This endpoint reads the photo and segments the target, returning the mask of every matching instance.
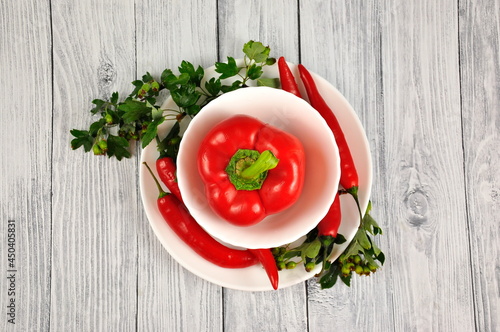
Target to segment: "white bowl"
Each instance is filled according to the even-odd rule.
[[[270,248],[293,242],[313,229],[326,214],[334,199],[340,176],[340,158],[333,134],[322,117],[305,101],[285,91],[266,87],[249,87],[224,94],[208,104],[190,123],[182,139],[177,161],[177,175],[179,185],[186,207],[201,226],[214,237],[227,244],[244,248]],[[303,143],[306,157],[306,172],[303,190],[298,200],[293,206],[282,212],[268,216],[258,224],[246,227],[235,226],[216,215],[209,206],[205,195],[204,184],[198,172],[196,158],[201,141],[216,124],[236,114],[246,114],[294,135]]]

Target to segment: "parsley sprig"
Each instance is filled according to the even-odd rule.
[[[263,67],[274,64],[276,60],[269,56],[271,49],[259,42],[250,41],[243,46],[243,65],[239,66],[234,58],[228,57],[226,62],[215,62],[215,70],[218,76],[205,80],[205,70],[200,66],[196,67],[188,61],[184,61],[177,67],[177,73],[170,69],[164,69],[159,78],[147,73],[140,78],[132,82],[134,89],[129,95],[121,100],[118,92],[114,92],[108,100],[96,99],[92,101],[94,106],[89,112],[99,118],[91,124],[87,130],[74,129],[69,132],[73,135],[71,146],[74,150],[82,147],[87,152],[92,151],[96,155],[107,155],[111,157],[115,157],[119,160],[131,157],[130,141],[140,141],[143,149],[155,139],[161,156],[168,156],[176,158],[181,138],[178,123],[186,116],[193,117],[197,115],[204,106],[222,94],[244,87],[248,86],[249,81],[254,81],[257,86],[279,87],[279,79],[262,77]],[[162,140],[158,136],[158,127],[164,122],[170,120],[176,121],[170,132]],[[160,96],[170,96],[176,105],[178,109],[162,110],[159,101]],[[163,95],[162,91],[168,92]]]
[[[328,258],[332,253],[334,245],[340,245],[346,241],[345,237],[340,234],[334,239],[319,236],[316,228],[309,233],[303,243],[296,247],[286,246],[272,249],[279,269],[292,269],[296,267],[298,263],[303,263],[305,270],[308,272],[312,271],[317,266],[321,264],[321,270],[316,276],[320,285],[324,289],[330,288],[334,286],[339,278],[343,282],[349,287],[353,272],[359,275],[369,275],[377,271],[384,263],[385,257],[381,249],[377,246],[371,237],[382,234],[382,230],[377,223],[369,213],[371,210],[371,202],[369,202],[366,212],[358,229],[353,239],[341,255],[332,262]],[[298,262],[297,257],[301,257]]]

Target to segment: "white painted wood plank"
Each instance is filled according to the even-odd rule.
[[[475,327],[469,252],[465,201],[461,123],[458,49],[458,14],[456,1],[430,1],[416,2],[382,1],[381,6],[381,19],[384,122],[383,133],[385,137],[384,154],[386,160],[385,183],[387,209],[390,222],[387,229],[390,253],[387,269],[393,279],[391,296],[394,303],[394,322],[396,330],[472,331]]]
[[[382,104],[381,63],[380,55],[381,51],[380,32],[378,13],[380,8],[377,2],[356,1],[352,2],[336,1],[309,1],[301,3],[301,29],[302,61],[305,66],[323,76],[339,89],[351,104],[363,123],[372,153],[374,175],[372,187],[373,215],[387,234],[380,238],[379,245],[388,256],[392,254],[388,247],[388,239],[392,214],[388,213],[385,207],[386,199],[385,187],[386,161],[383,154],[384,144],[384,136],[381,130],[384,124]],[[377,273],[369,277],[353,276],[351,287],[347,287],[340,280],[332,289],[322,290],[313,279],[308,283],[309,323],[310,331],[329,331],[345,329],[363,328],[370,331],[390,331],[394,329],[392,300],[390,296],[392,278],[389,267],[385,266]]]
[[[259,41],[271,47],[271,56],[279,57],[281,55],[286,56],[287,61],[297,63],[299,59],[298,20],[298,6],[297,1],[289,1],[285,0],[273,1],[247,1],[239,0],[235,1],[227,0],[219,0],[219,37],[220,43],[219,56],[221,61],[225,61],[227,56],[239,57],[239,54],[243,55],[241,50],[244,44],[250,40]]]
[[[314,40],[314,45],[302,53],[302,60],[330,79],[343,92],[359,114],[366,129],[374,158],[374,179],[373,188],[374,214],[387,233],[381,238],[381,245],[387,253],[388,260],[381,272],[367,279],[356,279],[351,289],[333,290],[330,300],[321,292],[310,288],[310,327],[327,330],[327,322],[323,321],[325,310],[342,317],[328,325],[328,329],[360,326],[378,331],[401,330],[472,330],[474,326],[468,247],[463,245],[469,240],[465,232],[466,222],[461,147],[456,2],[450,1],[437,3],[429,1],[420,2],[382,1],[370,8],[366,2],[357,2],[346,5],[339,0],[329,4],[325,2],[307,3],[315,11],[308,15],[312,21],[304,21],[305,13],[301,12],[302,40]],[[308,30],[315,19],[318,29]],[[329,56],[333,61],[333,66],[325,60]]]
[[[222,288],[196,276],[183,268],[173,259],[161,245],[151,229],[145,215],[143,215],[138,230],[138,288],[138,330],[157,331],[215,331],[222,330]],[[137,48],[137,77],[141,76],[148,71],[157,78],[166,67],[176,72],[182,60],[190,61],[196,66],[200,65],[204,67],[213,65],[217,58],[216,1],[146,1],[136,4]],[[152,8],[162,15],[151,15]]]
[[[500,140],[500,86],[499,82],[500,68],[500,6],[498,1],[480,2],[460,1],[460,51],[463,127],[463,141],[465,161],[466,195],[468,207],[472,267],[476,325],[477,331],[500,331],[500,166],[500,156],[499,152]]]
[[[73,128],[86,129],[93,120],[88,111],[92,106],[90,101],[95,98],[108,98],[113,91],[129,92],[131,78],[135,78],[135,46],[134,1],[77,2],[71,1],[52,2],[54,71],[54,134],[53,163],[53,251],[50,328],[56,331],[101,331],[108,330],[125,331],[134,330],[136,326],[137,294],[137,228],[141,226],[137,190],[138,184],[136,179],[137,163],[135,159],[118,161],[83,153],[83,150],[71,151],[69,130]]]
[[[0,195],[0,258],[0,302],[1,310],[0,331],[28,330],[34,326],[47,331],[49,324],[50,296],[51,240],[51,149],[52,105],[50,31],[50,10],[48,1],[30,2],[8,2],[0,2],[0,78],[0,111],[3,127],[1,131],[0,162],[1,166],[0,185],[2,189]]]
[[[250,40],[259,41],[271,47],[271,56],[278,57],[282,55],[286,57],[288,61],[297,62],[299,58],[298,37],[298,24],[297,3],[293,1],[219,1],[220,60],[225,60],[227,56],[239,57],[243,56],[242,50],[243,44]],[[307,331],[307,315],[305,283],[301,283],[295,286],[273,292],[246,292],[224,289],[224,329],[228,331]]]

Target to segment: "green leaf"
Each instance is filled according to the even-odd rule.
[[[97,136],[98,132],[101,131],[104,126],[105,126],[106,122],[104,118],[102,118],[97,121],[92,123],[89,128],[89,131],[90,135],[95,136],[93,137]]]
[[[90,135],[88,131],[82,130],[78,130],[74,129],[69,132],[75,137],[71,142],[71,145],[72,149],[77,149],[82,146],[84,147],[85,152],[89,152],[92,148],[92,146],[94,142],[94,136]]]
[[[381,249],[373,242],[374,241],[370,239],[371,244],[372,248],[373,251],[375,256],[377,256],[381,253]]]
[[[365,249],[369,249],[371,248],[371,244],[368,238],[366,233],[361,229],[357,231],[356,238],[360,245]]]
[[[107,139],[107,145],[108,149],[107,153],[109,157],[115,156],[119,161],[123,158],[128,158],[132,155],[128,149],[129,145],[128,141],[124,138],[119,136],[109,135]]]
[[[118,109],[124,112],[122,116],[125,123],[129,123],[134,122],[140,120],[146,120],[151,118],[152,109],[144,102],[132,99],[128,99],[118,106]]]
[[[165,69],[162,73],[160,77],[161,82],[165,85],[169,77],[173,75],[174,76],[175,76],[172,71],[173,70],[167,69]]]
[[[165,119],[166,118],[162,117],[155,120],[149,124],[145,132],[142,137],[142,148],[144,148],[154,139],[157,134],[157,130],[159,125],[164,122]]]
[[[249,79],[254,80],[258,79],[262,74],[263,73],[262,66],[259,66],[255,64],[252,64],[247,70],[247,75]]]
[[[184,108],[183,108],[188,115],[193,116],[197,115],[200,110],[201,110],[201,106],[197,104],[195,104],[188,107]]]
[[[280,86],[280,80],[277,78],[262,78],[262,77],[257,79],[257,85],[260,86],[265,86],[275,88],[279,88]]]
[[[317,257],[321,248],[321,243],[319,239],[315,239],[314,241],[310,243],[304,251],[305,256],[310,258],[313,259]]]
[[[154,81],[154,79],[150,73],[148,71],[144,76],[143,74],[142,80],[144,83],[148,83]]]
[[[233,82],[232,85],[229,86],[225,85],[221,86],[221,90],[223,93],[227,93],[238,89],[241,87],[243,81],[237,80]]]
[[[205,82],[205,88],[207,91],[211,96],[215,96],[218,95],[221,90],[221,86],[222,86],[220,79],[211,78],[210,80]]]
[[[265,64],[270,66],[275,64],[277,60],[275,59],[277,58],[274,58],[270,57],[266,59]]]
[[[179,122],[175,122],[171,129],[165,138],[157,145],[157,149],[160,153],[160,157],[170,157],[176,160],[180,144],[181,138],[179,135],[180,131],[180,127]]]
[[[383,252],[380,252],[378,256],[377,255],[377,259],[381,264],[382,265],[383,265],[385,261],[385,256]]]
[[[365,259],[368,263],[373,265],[377,267],[378,267],[378,264],[377,264],[372,256],[372,253],[371,253],[367,251],[366,250],[363,254],[363,255]]]
[[[181,88],[189,82],[190,78],[189,74],[185,73],[181,73],[179,76],[175,76],[174,74],[167,76],[164,82],[166,88],[172,93],[172,91]]]
[[[349,257],[358,254],[361,248],[358,243],[353,240],[353,241],[347,248],[344,255],[346,256],[344,257]]]
[[[337,235],[334,242],[335,244],[339,244],[339,245],[344,243],[346,242],[346,238],[341,234],[337,234]]]
[[[131,83],[135,86],[135,88],[131,94],[130,93],[129,97],[137,97],[138,94],[141,89],[143,82],[140,80],[136,80]]]
[[[289,250],[291,251],[287,251],[283,256],[283,259],[286,260],[288,260],[295,257],[299,257],[301,255],[301,251],[299,250]]]
[[[174,101],[179,107],[183,108],[187,108],[195,104],[198,100],[201,95],[197,90],[196,92],[196,86],[193,84],[188,84],[186,85],[182,85],[178,88],[174,90],[171,90],[171,96]]]
[[[346,285],[349,287],[350,287],[351,280],[352,278],[352,274],[347,275],[349,276],[345,276],[341,274],[340,273],[340,278],[344,283]]]
[[[263,44],[259,42],[250,41],[244,45],[243,50],[243,51],[247,57],[251,60],[253,60],[258,63],[262,63],[266,61],[268,57],[270,52],[270,48],[263,45]]]
[[[228,61],[227,63],[217,62],[215,64],[215,70],[216,72],[222,74],[219,79],[224,79],[235,76],[239,73],[240,69],[236,64],[235,58],[231,57],[227,57]]]
[[[106,104],[106,101],[99,99],[95,99],[91,102],[96,106],[89,111],[93,114],[95,114],[102,110]]]
[[[190,62],[186,61],[182,61],[181,66],[178,67],[180,73],[184,73],[189,75],[190,79],[191,82],[198,86],[200,83],[204,75],[204,71],[202,67],[200,65],[196,70],[194,67]]]
[[[110,103],[115,104],[118,102],[119,97],[119,93],[117,92],[113,92],[111,97],[110,99]]]
[[[340,264],[332,264],[328,270],[326,272],[319,280],[320,285],[322,289],[326,289],[331,288],[336,284],[337,280],[340,275],[341,269],[339,265]]]

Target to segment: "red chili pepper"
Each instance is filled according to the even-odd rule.
[[[270,249],[249,249],[249,251],[257,257],[263,266],[267,274],[273,288],[273,289],[277,290],[279,281],[279,276],[277,266],[273,255]]]
[[[340,226],[342,217],[339,193],[337,192],[335,199],[329,210],[323,219],[319,223],[317,226],[318,232],[318,236],[330,236],[336,239],[338,232]]]
[[[158,181],[147,164],[144,163],[154,179],[159,191],[159,195],[157,201],[158,208],[162,216],[173,231],[188,245],[203,258],[218,266],[226,268],[243,268],[254,265],[258,262],[257,258],[248,250],[238,250],[226,247],[210,236],[194,219],[187,210],[182,202],[173,195],[165,192],[161,187]]]
[[[205,184],[205,190],[208,202],[214,212],[224,219],[236,225],[247,226],[257,223],[268,215],[282,211],[292,205],[298,198],[302,190],[305,174],[305,157],[303,147],[297,138],[274,127],[265,124],[254,118],[243,115],[237,115],[221,122],[212,129],[201,143],[198,155],[198,168],[202,179]]]
[[[300,91],[296,82],[293,74],[286,61],[284,57],[280,57],[278,60],[278,66],[281,85],[281,88],[285,91],[289,92],[295,95],[300,98],[302,98]]]
[[[301,79],[304,84],[310,103],[320,114],[323,117],[333,133],[338,147],[341,163],[341,168],[340,185],[353,197],[356,202],[361,221],[362,215],[358,198],[358,188],[359,184],[358,175],[349,147],[341,127],[336,117],[319,92],[312,76],[308,70],[300,63],[298,67]]]
[[[171,157],[160,157],[156,162],[156,169],[161,180],[166,186],[172,194],[174,194],[182,203],[183,201],[179,188],[176,176],[176,165],[174,161]]]

